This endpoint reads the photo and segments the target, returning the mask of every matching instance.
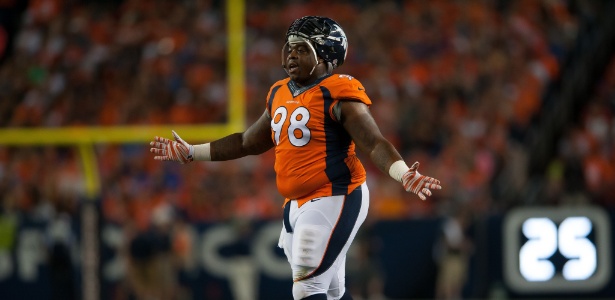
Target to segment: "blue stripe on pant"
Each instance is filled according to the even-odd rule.
[[[297,280],[303,280],[315,277],[327,271],[332,266],[347,242],[351,235],[361,210],[362,202],[362,193],[360,185],[351,193],[345,197],[343,207],[339,218],[335,227],[332,232],[327,249],[319,266],[313,272],[306,276]]]

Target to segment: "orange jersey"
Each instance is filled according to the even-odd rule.
[[[297,200],[299,206],[313,198],[348,194],[366,180],[366,171],[356,155],[354,142],[335,116],[332,108],[340,101],[358,101],[371,106],[371,101],[359,81],[350,76],[333,74],[326,76],[309,86],[300,88],[288,78],[276,82],[271,88],[268,94],[267,109],[271,117],[271,134],[275,147],[275,167],[277,187],[280,193],[286,198],[285,203],[290,200]]]

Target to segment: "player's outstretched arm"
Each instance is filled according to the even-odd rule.
[[[211,143],[211,160],[216,161],[223,161],[230,160],[250,155],[256,155],[264,153],[274,146],[271,136],[271,120],[267,111],[264,111],[260,118],[248,128],[245,132],[232,134],[228,136],[215,141]]]
[[[403,184],[405,190],[416,194],[423,200],[432,195],[430,189],[441,189],[439,180],[423,175],[418,172],[419,163],[415,162],[412,167],[408,167],[398,152],[394,147],[381,133],[375,121],[371,115],[368,106],[361,102],[349,101],[344,101],[341,105],[341,121],[346,131],[350,134],[358,148],[364,153],[368,155],[373,162],[382,172],[387,173],[393,178]]]
[[[272,148],[273,144],[270,134],[270,120],[266,111],[259,119],[244,132],[232,134],[212,142],[198,145],[192,145],[184,141],[176,132],[172,131],[174,140],[156,136],[154,140],[150,142],[150,152],[155,154],[154,159],[164,161],[175,161],[183,164],[191,162],[195,160],[200,161],[221,161],[230,160],[250,155],[255,155],[263,153]]]

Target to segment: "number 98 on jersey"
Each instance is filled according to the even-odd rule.
[[[510,211],[505,218],[503,227],[504,259],[504,278],[511,289],[521,293],[579,293],[597,291],[609,282],[611,274],[611,237],[609,215],[601,208],[590,206],[580,207],[543,207],[521,208]]]

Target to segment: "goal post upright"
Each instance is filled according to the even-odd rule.
[[[40,146],[72,146],[76,148],[85,183],[84,208],[81,212],[82,224],[82,273],[83,283],[81,295],[84,300],[98,300],[100,296],[99,260],[99,240],[91,237],[98,236],[96,201],[100,196],[102,187],[99,175],[95,148],[95,144],[120,144],[141,143],[145,145],[157,135],[170,137],[172,129],[179,133],[185,141],[204,142],[214,140],[236,132],[245,131],[245,60],[244,56],[245,46],[245,0],[228,0],[225,6],[227,34],[227,102],[227,122],[219,124],[174,125],[170,124],[160,125],[117,126],[76,126],[47,128],[41,127],[19,128],[0,128],[0,147],[10,146],[17,147]]]

